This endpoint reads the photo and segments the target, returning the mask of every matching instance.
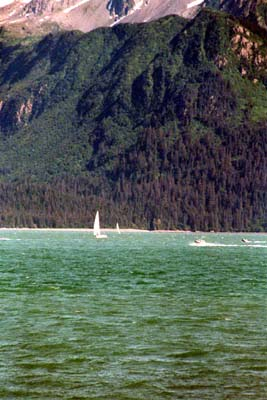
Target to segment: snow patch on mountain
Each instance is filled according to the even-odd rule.
[[[4,7],[9,4],[13,3],[13,0],[1,0],[0,4],[0,8]]]
[[[202,4],[202,2],[203,4],[205,0],[196,0],[192,2],[188,4],[187,3],[187,8],[190,8],[195,7]]]

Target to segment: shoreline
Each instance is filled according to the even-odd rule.
[[[245,231],[241,232],[223,231],[216,232],[212,231],[201,231],[179,230],[149,230],[134,228],[121,228],[120,231],[122,233],[172,233],[191,234],[195,234],[195,235],[199,234],[203,235],[208,234],[255,234],[266,235],[267,232],[255,232]],[[18,228],[1,227],[0,230],[1,232],[10,231],[39,231],[50,232],[48,231],[55,232],[77,232],[92,233],[94,229],[90,228],[40,228],[16,227]],[[117,232],[116,228],[102,228],[101,231],[104,232]]]

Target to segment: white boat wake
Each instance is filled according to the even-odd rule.
[[[202,241],[199,243],[193,242],[189,244],[190,246],[197,247],[239,247],[248,248],[246,247],[253,248],[267,248],[267,243],[266,245],[253,243],[245,244],[228,244],[218,243],[214,243]]]
[[[200,243],[193,242],[189,244],[190,246],[199,247],[240,247],[242,245],[230,244],[214,243],[201,241]]]

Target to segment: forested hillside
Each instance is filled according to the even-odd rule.
[[[121,226],[157,229],[234,230],[267,230],[267,153],[266,134],[267,112],[267,64],[266,37],[260,30],[249,27],[230,15],[205,9],[191,22],[172,16],[149,24],[122,25],[85,34],[74,32],[51,34],[43,38],[28,38],[21,41],[2,31],[0,49],[0,226],[72,227],[91,226],[96,209],[100,209],[102,224],[113,227],[118,219]]]

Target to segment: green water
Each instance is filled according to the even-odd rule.
[[[267,400],[267,235],[245,235],[253,242],[243,245],[240,235],[216,234],[205,235],[207,246],[191,246],[194,239],[201,236],[190,234],[125,233],[120,235],[111,232],[107,240],[95,240],[91,233],[74,232],[12,231],[1,231],[0,236],[11,240],[0,240],[0,351],[0,399],[84,399],[135,400],[196,399]]]

